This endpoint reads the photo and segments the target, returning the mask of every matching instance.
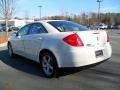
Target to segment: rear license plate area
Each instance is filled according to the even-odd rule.
[[[101,50],[97,50],[99,51],[95,51],[96,58],[103,56],[103,51]]]

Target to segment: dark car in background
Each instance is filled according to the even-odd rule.
[[[19,29],[19,27],[12,26],[8,26],[8,32],[14,31],[18,31]],[[0,32],[5,32],[6,30],[6,26],[0,26]]]
[[[19,29],[19,27],[11,26],[10,26],[8,30],[9,32],[12,31],[18,31]]]
[[[120,25],[111,25],[111,29],[120,29]]]

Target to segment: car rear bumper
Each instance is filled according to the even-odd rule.
[[[98,65],[110,59],[110,58],[104,60],[103,61],[91,64],[83,66],[77,67],[62,67],[59,69],[71,69],[69,68],[74,69],[78,69],[82,70],[90,68]]]
[[[110,45],[109,44],[105,47],[103,48],[83,48],[75,50],[68,51],[64,50],[65,51],[61,53],[57,59],[58,60],[58,64],[59,68],[66,67],[80,67],[89,65],[101,62],[110,58],[112,53],[112,50]],[[99,51],[97,50],[102,50],[103,52],[103,56],[96,57],[95,52],[95,51]]]

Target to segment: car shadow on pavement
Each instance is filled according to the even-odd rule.
[[[38,76],[43,77],[44,77],[44,75],[40,66],[40,64],[33,61],[27,59],[23,57],[17,55],[13,58],[10,58],[8,54],[8,51],[7,50],[4,50],[0,51],[0,60],[7,65],[11,67],[21,71],[27,73]],[[84,66],[86,67],[74,68],[63,68],[59,69],[56,75],[56,79],[57,78],[68,75],[76,73],[82,71],[91,67],[91,66],[95,66],[98,64],[92,64],[94,65]]]
[[[21,71],[27,73],[39,76],[44,77],[44,76],[41,69],[40,65],[37,63],[22,57],[16,55],[14,58],[10,58],[8,54],[7,50],[3,50],[1,51],[0,52],[0,60],[4,63],[11,67]]]
[[[44,77],[44,75],[40,66],[40,64],[33,61],[27,59],[23,57],[17,55],[13,58],[10,58],[8,54],[8,51],[7,50],[4,50],[0,51],[0,60],[5,64],[11,67],[21,71],[27,73],[35,75],[42,77]],[[83,70],[83,68],[61,68],[63,69],[59,69],[59,71],[56,76],[58,78],[62,76],[64,76],[72,74]]]

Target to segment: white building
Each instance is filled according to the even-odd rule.
[[[16,27],[23,26],[29,23],[34,22],[34,20],[22,20],[14,19],[10,19],[12,20],[8,20],[8,26],[15,26]],[[5,25],[5,20],[0,20],[0,25],[4,25],[3,26]]]

